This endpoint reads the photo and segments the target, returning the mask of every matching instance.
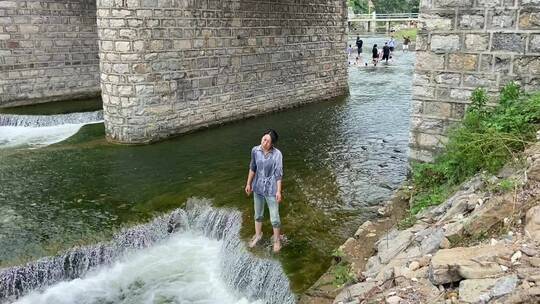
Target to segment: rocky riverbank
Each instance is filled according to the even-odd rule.
[[[506,166],[495,176],[478,175],[462,185],[458,191],[441,205],[428,208],[416,216],[416,222],[407,229],[399,230],[396,226],[386,233],[380,223],[396,223],[396,215],[363,224],[355,235],[340,248],[339,257],[349,265],[352,282],[340,288],[320,283],[336,281],[336,271],[331,268],[301,299],[300,303],[450,303],[540,303],[540,144],[536,143],[524,152],[524,161],[520,166]],[[406,192],[400,190],[394,198],[390,207],[380,213],[391,213],[396,209],[396,200]]]

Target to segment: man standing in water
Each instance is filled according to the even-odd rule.
[[[363,41],[361,40],[359,36],[358,35],[356,39],[356,43],[358,54],[359,58],[362,52]]]
[[[391,49],[388,45],[388,43],[385,43],[385,44],[382,50],[383,50],[383,53],[382,60],[386,60],[386,62],[387,64],[390,56],[390,54]]]
[[[254,196],[255,222],[255,234],[252,238],[249,244],[250,248],[255,247],[261,239],[263,234],[262,230],[265,202],[268,207],[273,230],[273,252],[279,252],[281,248],[281,236],[280,231],[281,225],[279,213],[279,204],[282,200],[281,189],[282,191],[282,177],[283,173],[282,154],[274,145],[278,139],[277,131],[270,129],[265,130],[261,139],[261,144],[252,148],[250,166],[245,191],[248,196],[253,192]]]

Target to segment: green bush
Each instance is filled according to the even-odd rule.
[[[449,131],[448,140],[443,150],[433,163],[417,163],[412,165],[412,183],[414,187],[411,211],[414,214],[427,207],[441,203],[453,192],[458,185],[479,172],[484,171],[495,174],[506,162],[516,159],[519,152],[523,151],[526,146],[534,140],[536,131],[540,122],[540,93],[528,94],[523,93],[517,84],[511,82],[500,91],[499,102],[496,106],[490,106],[487,92],[483,89],[476,89],[471,96],[471,102],[460,125]]]

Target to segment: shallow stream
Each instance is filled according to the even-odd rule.
[[[243,194],[251,148],[259,143],[262,130],[269,127],[276,129],[280,136],[278,147],[284,154],[284,200],[280,211],[287,242],[280,255],[270,255],[269,239],[255,254],[279,260],[291,282],[291,289],[297,293],[304,291],[328,268],[332,251],[354,232],[358,225],[374,216],[377,208],[405,178],[407,166],[409,111],[414,54],[396,51],[391,65],[349,67],[350,96],[211,128],[147,146],[122,146],[105,142],[103,123],[31,129],[30,139],[23,140],[7,127],[0,127],[0,268],[18,264],[63,251],[76,245],[91,244],[108,239],[122,227],[129,227],[180,207],[193,196],[212,200],[213,206],[234,208],[242,212],[243,224],[240,234],[246,241],[253,232],[253,202]],[[106,272],[94,274],[109,279],[142,270],[135,266],[152,256],[161,262],[163,257],[186,251],[202,253],[189,256],[194,262],[170,260],[175,266],[155,265],[167,270],[164,276],[174,276],[169,272],[185,264],[206,266],[196,279],[203,281],[214,273],[212,257],[216,255],[217,241],[198,238],[196,234],[187,233],[173,237],[169,242],[148,250],[148,255],[135,255],[132,262],[118,264]],[[9,112],[27,114],[51,114],[61,105],[17,109]],[[372,38],[365,41],[364,55],[368,56],[373,43],[384,43],[381,38]],[[189,284],[203,284],[198,281],[180,282],[170,288],[191,288]],[[214,296],[234,298],[239,304],[247,301],[224,292]],[[67,282],[49,293],[72,289]],[[272,234],[268,220],[265,224],[266,240]],[[216,290],[222,292],[220,282],[214,282]],[[190,243],[189,247],[178,247],[181,242]],[[199,259],[210,259],[207,265]]]

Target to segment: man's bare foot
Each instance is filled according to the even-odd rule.
[[[281,240],[282,236],[281,236],[276,240],[274,237],[273,247],[273,251],[274,253],[278,253],[281,249],[282,247]]]
[[[256,246],[258,242],[262,239],[263,234],[262,233],[259,235],[255,234],[252,238],[248,245],[250,249],[251,248],[252,248]]]

